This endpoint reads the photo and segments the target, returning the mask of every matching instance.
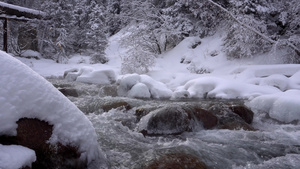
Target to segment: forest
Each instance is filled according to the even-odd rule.
[[[300,5],[297,0],[286,1],[282,0],[179,0],[134,0],[130,1],[124,0],[24,0],[20,1],[10,0],[4,0],[4,2],[42,11],[46,13],[43,19],[34,19],[24,22],[10,20],[9,25],[10,32],[9,39],[9,52],[19,56],[26,49],[38,51],[45,58],[49,58],[61,63],[66,62],[71,54],[78,53],[83,53],[91,56],[94,63],[105,63],[107,59],[104,52],[109,38],[121,30],[126,32],[121,40],[121,44],[127,48],[126,56],[121,56],[123,61],[123,67],[137,61],[144,65],[142,72],[147,72],[157,57],[161,54],[173,48],[186,37],[195,36],[202,38],[219,33],[224,34],[223,47],[228,59],[253,58],[258,55],[267,54],[281,59],[281,63],[300,63]],[[23,31],[27,34],[34,34],[31,46],[21,41],[20,37]],[[131,73],[136,71],[129,68],[127,72]]]

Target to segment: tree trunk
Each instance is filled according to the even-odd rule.
[[[3,51],[8,52],[8,47],[7,49],[8,44],[7,46],[8,42],[8,29],[7,31],[8,23],[8,19],[6,18],[4,19],[3,28],[4,32],[3,33]]]

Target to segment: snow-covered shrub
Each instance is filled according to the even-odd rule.
[[[93,54],[91,57],[90,62],[92,64],[98,63],[102,63],[103,64],[108,62],[110,60],[104,55],[99,53],[95,53],[97,54]]]
[[[224,50],[229,58],[237,58],[235,59],[244,58],[250,58],[257,54],[265,53],[266,52],[270,51],[271,47],[271,44],[267,41],[266,41],[261,37],[248,29],[238,23],[231,21],[229,21],[227,34],[225,38]],[[245,23],[254,27],[259,31],[265,32],[266,28],[262,26],[262,24],[250,17],[243,17],[245,18],[241,18],[241,22]]]
[[[121,71],[122,74],[135,73],[141,74],[146,73],[149,71],[152,66],[154,66],[156,55],[148,51],[144,51],[141,47],[136,48],[132,47],[129,49],[125,56],[122,56],[122,60]]]

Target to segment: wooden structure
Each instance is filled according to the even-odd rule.
[[[10,19],[12,20],[27,21],[31,19],[42,19],[45,14],[44,12],[36,10],[23,7],[6,3],[2,2],[0,2],[0,19],[2,19],[4,20],[3,25],[3,50],[7,52],[8,42],[8,20]]]

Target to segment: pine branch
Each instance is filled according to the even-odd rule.
[[[261,37],[268,42],[273,45],[277,43],[277,41],[273,40],[269,37],[265,35],[246,24],[237,19],[235,16],[226,9],[217,3],[211,0],[206,0],[209,2],[213,5],[217,7],[227,14],[228,14],[231,19],[236,22],[243,27],[252,32]],[[300,49],[298,49],[295,45],[288,41],[286,41],[286,45],[292,49],[300,56]]]

